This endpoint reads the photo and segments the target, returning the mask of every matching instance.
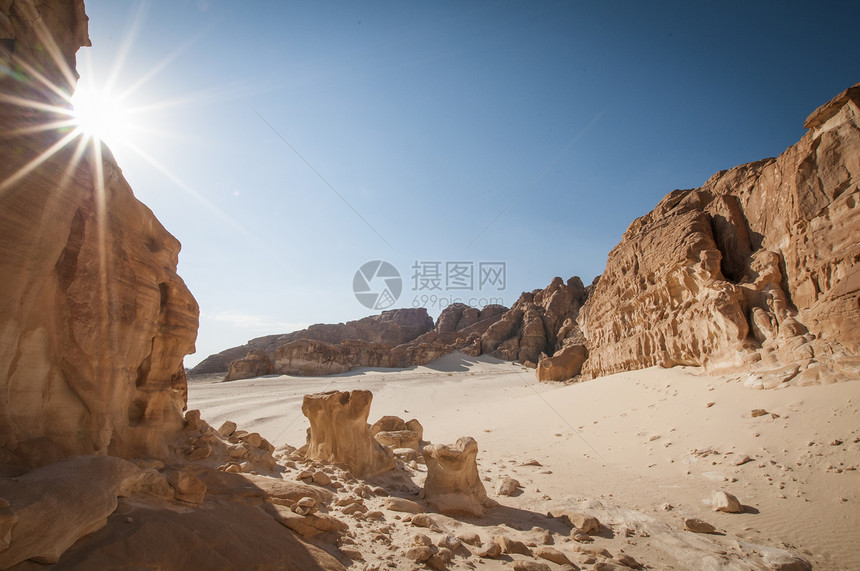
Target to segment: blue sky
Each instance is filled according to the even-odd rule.
[[[284,332],[312,323],[345,321],[374,313],[356,300],[352,290],[355,271],[368,260],[387,260],[403,274],[403,292],[394,307],[413,307],[417,296],[498,298],[510,306],[522,291],[545,287],[554,276],[580,275],[586,284],[603,271],[608,253],[633,219],[646,213],[671,189],[698,187],[716,171],[780,153],[803,136],[802,120],[817,106],[860,79],[860,52],[856,45],[857,2],[462,2],[279,2],[87,0],[92,44],[77,54],[83,83],[130,92],[123,102],[138,127],[110,144],[136,194],[183,244],[178,271],[202,306],[197,353],[185,360],[190,366],[209,354],[260,335]],[[506,262],[504,291],[413,291],[413,262]],[[442,301],[427,307],[436,316]]]

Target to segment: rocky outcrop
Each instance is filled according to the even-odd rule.
[[[341,463],[349,466],[355,475],[361,477],[369,477],[391,469],[394,465],[392,452],[373,439],[367,422],[373,393],[365,390],[354,390],[349,392],[335,391],[305,395],[303,400],[302,411],[310,423],[307,446],[305,456],[309,459],[327,463]]]
[[[551,357],[547,356],[542,357],[537,366],[537,376],[539,381],[564,381],[580,375],[583,365],[588,357],[588,351],[584,344],[572,344],[564,346]]]
[[[274,352],[274,370],[277,374],[307,376],[318,376],[342,373],[359,366],[372,367],[390,367],[395,366],[391,351],[391,346],[377,343],[348,340],[338,344],[332,344],[311,340],[298,340],[279,347]]]
[[[194,351],[199,307],[176,272],[180,245],[133,194],[109,151],[98,143],[82,142],[80,133],[33,129],[57,120],[70,105],[49,86],[48,82],[70,93],[75,83],[75,53],[80,45],[89,45],[82,1],[46,2],[18,0],[0,3],[4,38],[0,46],[0,65],[16,73],[0,75],[0,129],[4,137],[0,155],[0,325],[0,462],[39,466],[66,456],[108,453],[126,457],[141,455],[166,456],[168,443],[181,428],[186,395],[183,356]]]
[[[475,356],[481,353],[481,335],[507,311],[503,306],[491,305],[481,310],[458,303],[444,308],[435,326],[424,308],[395,310],[345,324],[312,326],[306,330],[287,335],[261,338],[248,343],[259,345],[245,356],[229,363],[228,380],[258,376],[257,367],[264,371],[266,358],[271,355],[274,373],[290,375],[313,376],[343,373],[358,367],[400,368],[425,364],[456,351]],[[191,372],[208,371],[221,366],[222,360],[241,348],[234,348],[212,356]]]
[[[591,285],[587,289],[576,275],[565,282],[557,276],[546,289],[523,293],[516,303],[481,336],[481,352],[509,360],[538,362],[543,354],[552,355],[567,345],[585,342],[575,319],[591,290]]]
[[[786,366],[797,366],[795,373],[781,376],[786,381],[796,374],[801,382],[858,371],[860,344],[860,255],[858,203],[860,197],[860,89],[856,85],[814,112],[805,123],[811,131],[777,158],[746,164],[716,174],[699,189],[673,191],[651,212],[633,222],[609,256],[607,267],[578,318],[590,352],[584,374],[595,376],[656,365],[689,364],[725,371],[753,366],[784,372]]]
[[[252,350],[260,350],[273,359],[276,348],[301,340],[315,341],[328,345],[336,345],[348,341],[360,341],[369,344],[377,344],[395,346],[410,342],[435,327],[425,308],[411,308],[384,311],[380,314],[340,324],[315,324],[303,330],[287,334],[271,335],[253,339],[243,346],[231,348],[208,357],[190,371],[195,374],[206,374],[227,372],[232,361],[243,358]]]
[[[477,469],[477,460],[478,446],[473,437],[462,437],[454,445],[432,444],[423,447],[422,451],[427,467],[427,475],[424,487],[425,501],[439,513],[451,515],[482,516],[485,508],[496,505],[487,495]]]
[[[257,377],[274,373],[274,364],[272,360],[264,351],[257,349],[252,349],[244,358],[233,361],[229,364],[229,369],[224,381]]]

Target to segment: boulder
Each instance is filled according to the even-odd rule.
[[[251,349],[243,358],[235,360],[229,363],[227,375],[224,380],[228,381],[258,377],[265,375],[269,375],[274,373],[274,363],[267,353],[259,349]]]
[[[556,352],[550,357],[546,356],[542,356],[537,366],[537,376],[539,381],[562,381],[570,379],[579,375],[583,365],[588,357],[588,351],[584,344],[571,344],[565,346]]]
[[[110,456],[80,456],[66,459],[15,478],[0,478],[0,496],[9,505],[0,511],[0,542],[9,546],[0,551],[0,568],[5,569],[28,559],[35,559],[44,563],[55,563],[66,550],[82,537],[100,529],[117,507],[117,498],[130,493],[145,476],[144,471],[130,462]]]
[[[713,492],[712,499],[712,506],[714,510],[729,513],[742,513],[744,510],[738,499],[732,494],[722,491]]]
[[[496,504],[487,497],[486,491],[478,474],[476,457],[478,452],[477,442],[472,437],[462,437],[453,445],[431,444],[424,447],[422,451],[427,467],[427,475],[424,486],[425,499],[432,508],[443,514],[453,515],[482,516],[485,508]]]
[[[305,395],[302,406],[302,412],[310,420],[306,456],[309,459],[331,464],[340,463],[347,465],[356,476],[369,477],[391,469],[394,465],[392,452],[374,440],[371,435],[367,422],[373,393],[365,390],[354,390],[349,392],[335,391]]]

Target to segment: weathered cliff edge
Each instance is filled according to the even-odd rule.
[[[274,473],[273,446],[254,432],[211,428],[195,410],[182,415],[187,399],[183,357],[194,350],[199,307],[176,272],[180,244],[133,195],[108,149],[81,136],[69,122],[68,96],[76,84],[75,55],[80,46],[89,44],[83,0],[0,0],[0,369],[0,569],[56,564],[63,569],[191,568],[222,569],[344,569],[334,557],[302,541],[289,527],[293,523],[273,510],[273,501],[327,496],[309,486],[261,476],[256,484],[237,472]]]
[[[857,205],[860,200],[860,83],[814,111],[804,123],[809,132],[778,157],[739,166],[713,175],[701,188],[670,192],[653,211],[634,221],[609,256],[606,268],[577,319],[590,351],[583,373],[589,377],[659,365],[701,365],[712,371],[736,371],[750,368],[770,372],[750,381],[768,386],[793,379],[809,383],[860,372],[860,239],[860,218]]]
[[[266,338],[272,363],[260,362],[261,354],[240,355],[228,379],[250,375],[249,371],[266,370],[289,374],[329,374],[360,366],[400,367],[421,364],[457,349],[471,355],[487,354],[536,366],[539,380],[565,380],[581,374],[586,378],[653,366],[696,365],[714,372],[753,371],[748,383],[763,388],[794,380],[807,383],[860,374],[860,239],[858,210],[860,166],[860,83],[814,111],[804,123],[809,133],[778,157],[739,166],[713,175],[701,188],[670,192],[653,211],[634,221],[609,256],[605,273],[587,289],[576,276],[565,283],[558,277],[546,288],[523,294],[508,312],[480,312],[481,328],[449,327],[475,309],[456,307],[443,311],[434,330],[395,347],[352,336],[331,340],[299,332],[306,341],[278,337]]]
[[[109,454],[117,456],[167,455],[167,443],[181,430],[186,391],[183,357],[194,350],[199,307],[176,271],[180,244],[134,196],[109,151],[79,137],[60,143],[72,129],[39,129],[41,125],[68,118],[61,112],[71,106],[56,92],[71,93],[75,82],[75,51],[89,42],[83,2],[5,1],[0,3],[0,61],[11,73],[0,73],[0,264],[0,390],[0,462],[39,465],[73,454]]]

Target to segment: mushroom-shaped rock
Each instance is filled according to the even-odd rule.
[[[334,391],[304,395],[302,412],[310,421],[306,454],[308,459],[329,463],[341,463],[347,465],[357,477],[369,477],[394,468],[392,452],[373,440],[367,422],[373,393],[366,390],[354,390],[349,392]]]
[[[477,441],[470,437],[462,437],[453,445],[432,444],[424,447],[422,451],[427,465],[427,476],[424,488],[426,501],[432,508],[441,513],[450,515],[483,516],[484,508],[496,505],[487,495],[478,473],[476,459],[478,451]]]

